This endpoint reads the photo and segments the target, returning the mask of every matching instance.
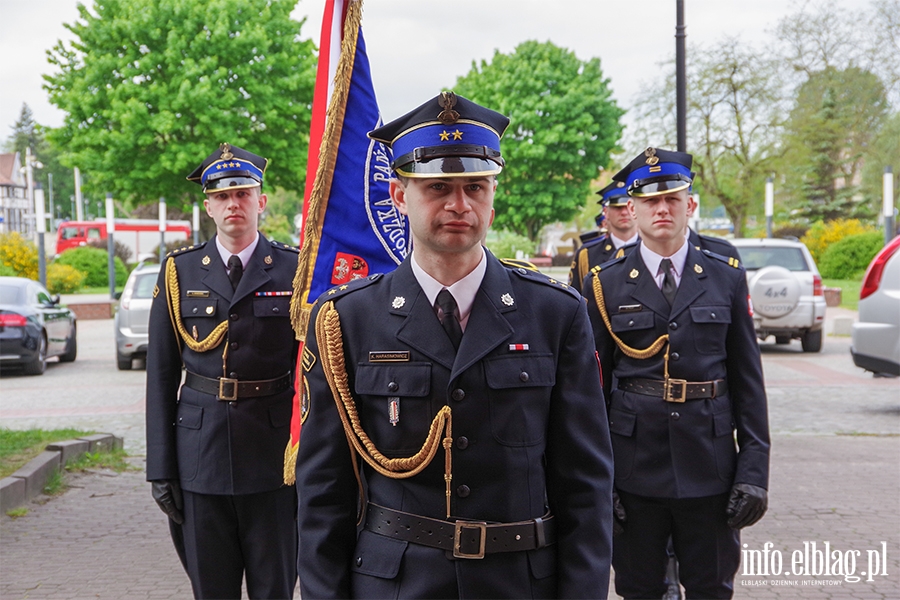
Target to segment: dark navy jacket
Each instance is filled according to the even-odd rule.
[[[303,598],[422,597],[435,594],[431,583],[456,564],[449,584],[461,597],[606,598],[611,555],[611,449],[597,365],[584,301],[570,287],[531,270],[507,267],[488,253],[488,265],[457,354],[414,275],[408,259],[390,274],[374,276],[320,296],[310,322],[304,370],[310,409],[301,433],[297,466],[299,509],[299,573]],[[407,457],[420,450],[434,416],[446,404],[452,409],[452,517],[492,522],[516,522],[543,516],[548,506],[558,521],[558,543],[532,551],[489,554],[480,560],[448,561],[443,551],[392,539],[364,530],[357,539],[356,518],[358,493],[347,442],[324,371],[314,322],[322,305],[331,300],[340,315],[347,372],[362,425],[379,450],[390,457]],[[444,451],[442,447],[426,470],[408,479],[389,479],[363,464],[369,502],[434,519],[445,519]],[[378,351],[409,357],[403,362],[372,362],[369,353]],[[390,396],[400,397],[399,421],[394,427],[388,418]]]
[[[228,322],[227,339],[207,352],[196,352],[186,347],[171,321],[166,300],[166,270],[163,264],[151,310],[147,368],[147,480],[179,479],[183,489],[197,493],[233,495],[270,491],[282,487],[284,452],[289,439],[293,387],[273,395],[230,402],[216,400],[216,396],[180,386],[183,374],[182,361],[189,371],[208,378],[229,377],[241,380],[263,380],[276,378],[294,370],[298,345],[291,328],[289,307],[298,254],[296,249],[261,237],[245,269],[237,290],[233,291],[214,241],[170,254],[176,266],[180,291],[180,313],[186,330],[192,335],[196,326],[197,339],[204,340],[223,320]]]
[[[748,293],[744,269],[722,257],[690,245],[679,289],[671,309],[641,257],[638,246],[624,257],[603,265],[599,271],[585,278],[584,287],[602,369],[615,458],[615,481],[617,489],[650,497],[687,498],[707,496],[728,492],[733,483],[748,483],[768,488],[769,437],[766,398],[759,350],[748,305]],[[660,335],[669,334],[669,377],[695,382],[727,379],[728,393],[717,398],[676,403],[616,389],[615,382],[631,377],[663,381],[665,348],[650,358],[630,358],[616,345],[600,315],[593,287],[594,277],[600,280],[613,333],[626,345],[640,351],[650,346]]]

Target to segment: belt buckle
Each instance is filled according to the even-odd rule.
[[[483,559],[485,552],[486,530],[486,522],[456,521],[454,525],[454,532],[453,555],[456,558],[471,559]],[[460,535],[463,529],[474,529],[480,531],[480,541],[478,553],[465,553],[460,550]]]
[[[225,377],[219,379],[219,387],[218,400],[225,401],[236,401],[238,394],[238,379],[224,378]],[[226,394],[226,385],[231,385],[231,394]]]
[[[683,379],[666,379],[664,383],[664,399],[667,402],[682,403],[686,401],[686,391],[687,381]],[[680,386],[680,396],[672,396],[673,389],[678,389],[677,385]]]

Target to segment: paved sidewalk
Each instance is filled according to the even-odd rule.
[[[827,598],[900,599],[900,469],[896,466],[900,448],[899,436],[781,435],[773,437],[773,469],[769,512],[762,521],[742,534],[746,550],[763,550],[767,541],[782,555],[784,569],[791,567],[792,553],[804,550],[804,543],[814,542],[820,550],[826,541],[846,559],[853,550],[861,553],[855,564],[856,575],[867,569],[867,551],[887,548],[886,575],[854,583],[840,576],[789,575],[769,576],[737,574],[735,598]],[[168,538],[165,517],[153,503],[142,470],[119,474],[101,473],[74,476],[70,491],[43,504],[31,503],[27,515],[16,519],[0,514],[0,597],[7,599],[140,599],[191,598],[191,588]],[[142,466],[142,456],[133,459],[134,464]]]

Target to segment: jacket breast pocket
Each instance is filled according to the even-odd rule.
[[[497,442],[509,446],[528,446],[542,442],[546,430],[552,389],[555,384],[556,364],[552,354],[511,354],[485,359],[485,374],[490,392],[489,397],[492,434]]]
[[[363,427],[378,448],[387,456],[398,456],[419,450],[437,411],[430,400],[431,374],[432,364],[423,362],[402,363],[361,363],[356,366],[354,393]]]
[[[286,296],[280,296],[276,297],[255,297],[253,300],[253,309],[254,317],[267,318],[276,318],[278,317],[289,318],[290,314],[290,297]]]
[[[691,319],[695,325],[693,332],[696,350],[700,354],[721,354],[725,352],[725,343],[731,321],[730,307],[723,305],[719,306],[690,306]]]
[[[404,555],[409,544],[405,541],[393,539],[364,530],[359,535],[351,564],[351,598],[397,598],[399,594],[398,588],[400,584],[398,577]]]
[[[617,314],[611,315],[610,319],[613,331],[617,334],[626,333],[630,331],[639,331],[653,328],[655,324],[655,319],[653,311],[640,311],[642,312]]]

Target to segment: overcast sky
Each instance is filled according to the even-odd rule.
[[[599,56],[604,74],[610,80],[614,97],[622,108],[629,108],[640,86],[657,78],[660,63],[674,56],[676,0],[381,0],[365,0],[363,26],[377,97],[386,122],[424,102],[468,72],[473,61],[489,60],[496,50],[507,54],[525,40],[549,41],[574,51],[581,61]],[[45,53],[59,40],[72,37],[62,24],[77,21],[76,0],[1,0],[3,28],[0,45],[0,141],[8,137],[24,102],[30,107],[38,124],[54,127],[61,126],[64,114],[48,102],[41,75],[52,72]],[[757,45],[772,42],[771,32],[779,20],[799,8],[799,0],[684,0],[688,43],[713,43],[727,34]],[[296,18],[308,17],[300,35],[314,39],[318,46],[324,0],[300,0],[292,15]],[[864,9],[868,3],[863,0],[837,0],[842,7]]]

